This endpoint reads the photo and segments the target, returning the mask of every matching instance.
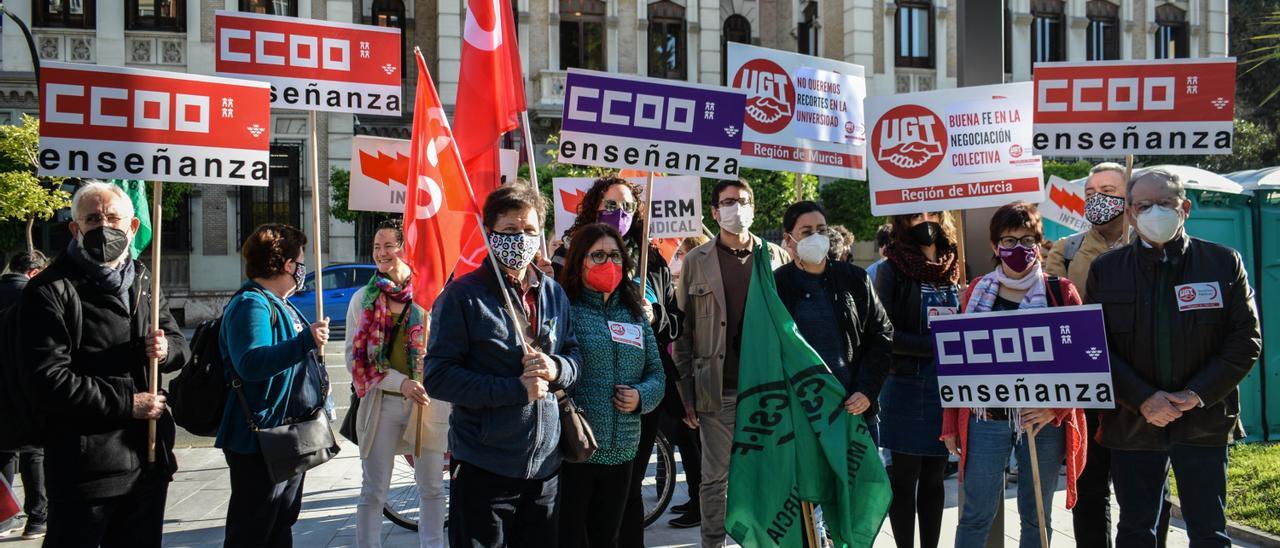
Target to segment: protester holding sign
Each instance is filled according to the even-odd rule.
[[[640,276],[638,272],[641,250],[646,248],[649,255],[648,271],[645,275],[644,293],[641,306],[655,335],[667,380],[673,393],[676,375],[674,364],[669,351],[670,344],[679,337],[683,316],[678,306],[672,274],[662,254],[649,242],[643,242],[643,225],[648,215],[647,208],[639,201],[642,195],[638,185],[620,177],[610,175],[597,179],[582,197],[574,223],[563,235],[565,244],[555,250],[552,262],[558,275],[563,273],[567,256],[572,254],[572,242],[580,228],[596,223],[602,223],[612,227],[624,236],[624,249],[629,259],[625,277],[639,284]],[[662,419],[655,407],[653,412],[645,413],[641,422],[639,447],[630,480],[620,542],[629,545],[643,546],[644,530],[641,485]]]
[[[1011,450],[1015,452],[1020,472],[1038,466],[1043,507],[1051,508],[1060,466],[1065,454],[1067,465],[1067,507],[1074,507],[1076,500],[1076,482],[1085,461],[1085,428],[1083,410],[1077,409],[1026,408],[946,408],[943,416],[942,439],[950,452],[961,459],[959,477],[964,493],[964,505],[956,535],[956,548],[985,546],[988,533],[1003,499],[1005,467]],[[963,313],[995,312],[1061,306],[1079,305],[1082,301],[1070,280],[1046,274],[1041,267],[1040,247],[1043,237],[1041,218],[1034,205],[1023,202],[1015,202],[999,208],[993,215],[990,224],[990,238],[993,251],[1000,263],[991,273],[972,281],[961,301]],[[1040,545],[1036,492],[1031,473],[1021,473],[1018,485],[1018,509],[1021,525],[1020,546],[1030,548]],[[1036,462],[1032,462],[1029,445],[1032,441],[1036,446]],[[1045,528],[1050,531],[1050,513],[1045,513]]]
[[[1244,436],[1239,417],[1239,385],[1260,355],[1261,339],[1254,297],[1240,255],[1230,248],[1187,236],[1183,226],[1192,207],[1179,176],[1153,169],[1128,182],[1126,216],[1140,235],[1140,241],[1097,258],[1091,267],[1087,287],[1088,299],[1103,305],[1116,394],[1120,407],[1102,413],[1097,440],[1111,451],[1113,480],[1121,511],[1116,542],[1118,546],[1155,546],[1156,530],[1170,463],[1178,483],[1181,506],[1192,545],[1229,546],[1225,517],[1227,446]]]
[[[224,545],[229,546],[264,547],[291,547],[292,529],[300,512],[305,472],[286,478],[273,478],[256,434],[258,430],[276,427],[296,419],[289,411],[305,381],[304,365],[316,349],[328,342],[329,331],[327,318],[307,326],[300,311],[286,299],[302,286],[307,276],[303,253],[307,238],[298,228],[282,224],[264,224],[243,242],[241,249],[247,280],[225,307],[218,340],[228,383],[239,380],[241,385],[230,393],[214,446],[222,448],[231,476],[231,496],[228,504]],[[245,411],[250,401],[254,403],[249,417]]]
[[[654,333],[647,319],[640,286],[622,275],[635,268],[620,233],[610,224],[597,223],[578,227],[574,232],[567,261],[558,278],[571,302],[574,333],[582,348],[581,377],[568,393],[583,411],[600,446],[585,463],[565,463],[560,472],[560,545],[567,547],[617,546],[619,538],[628,497],[624,496],[632,487],[633,464],[641,438],[641,416],[656,410],[664,395],[665,376]]]
[[[959,272],[956,229],[948,212],[896,215],[891,219],[890,243],[885,249],[886,262],[879,267],[874,281],[876,292],[893,325],[893,338],[889,374],[880,395],[880,444],[890,451],[893,465],[889,475],[893,491],[893,500],[889,513],[894,538],[900,547],[914,547],[916,517],[918,513],[922,548],[935,547],[939,539],[945,495],[943,483],[948,453],[940,438],[942,419],[934,347],[928,325],[929,317],[956,313],[959,307]]]
[[[363,472],[360,498],[357,507],[357,547],[381,547],[383,507],[387,499],[395,459],[400,455],[412,454],[419,506],[418,537],[421,548],[445,547],[444,528],[447,501],[441,472],[447,447],[449,403],[431,400],[421,383],[426,340],[426,311],[413,302],[412,270],[402,259],[403,233],[400,219],[390,219],[379,224],[373,243],[373,259],[377,266],[377,274],[352,297],[347,312],[346,361],[359,402],[356,412],[356,430]]]
[[[779,297],[793,317],[800,332],[843,386],[847,394],[842,406],[851,414],[863,415],[873,440],[879,440],[875,417],[880,389],[883,383],[891,349],[893,328],[864,270],[849,263],[828,259],[829,236],[825,210],[817,202],[801,201],[789,207],[783,216],[784,240],[788,250],[792,252],[794,261],[777,269],[775,276]]]
[[[540,228],[547,210],[544,198],[528,185],[518,182],[503,185],[488,196],[483,207],[483,223],[491,256],[501,266],[501,277],[490,267],[477,269],[448,284],[433,305],[423,385],[433,398],[454,404],[450,420],[451,482],[448,534],[452,546],[559,546],[556,507],[560,464],[560,416],[554,391],[570,388],[579,376],[579,348],[572,326],[569,301],[559,284],[531,265],[541,243]]]
[[[1044,269],[1048,274],[1075,280],[1086,280],[1092,262],[1099,255],[1127,244],[1131,241],[1133,235],[1124,218],[1126,171],[1123,166],[1112,162],[1104,162],[1093,167],[1085,183],[1084,215],[1092,227],[1088,230],[1063,238],[1056,243],[1045,260]]]
[[[689,252],[684,258],[678,295],[681,310],[685,311],[684,335],[675,341],[675,361],[680,376],[678,387],[685,409],[685,421],[691,428],[701,428],[703,481],[700,488],[702,546],[723,546],[725,539],[725,509],[730,457],[732,451],[738,391],[738,371],[745,306],[755,260],[769,260],[772,270],[789,261],[786,251],[776,245],[764,242],[750,232],[754,214],[754,194],[749,184],[742,180],[722,180],[715,185],[709,197],[714,206],[713,216],[721,228],[716,239]],[[755,250],[767,250],[767,255],[756,255]]]
[[[48,419],[44,434],[50,531],[43,544],[53,547],[112,546],[160,547],[166,494],[177,464],[172,450],[176,428],[163,397],[148,392],[148,359],[158,359],[162,370],[173,371],[188,359],[189,347],[161,294],[159,330],[149,326],[151,272],[127,253],[140,223],[128,197],[118,186],[92,181],[81,186],[72,200],[71,240],[65,252],[26,286],[20,302],[23,322],[18,326],[28,391]],[[146,464],[148,420],[158,420],[156,463]]]

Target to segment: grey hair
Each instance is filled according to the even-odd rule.
[[[121,187],[101,180],[86,179],[75,193],[72,199],[72,218],[77,221],[81,220],[80,213],[80,207],[83,199],[89,196],[106,194],[111,196],[125,219],[131,219],[135,217],[135,213],[132,201]]]
[[[1118,163],[1112,162],[1103,162],[1093,166],[1088,173],[1091,175],[1103,172],[1115,172],[1123,178],[1126,176],[1126,168]]]
[[[1165,184],[1175,190],[1179,199],[1186,200],[1186,190],[1182,179],[1176,174],[1166,170],[1157,168],[1147,170],[1128,181],[1126,188],[1126,194],[1128,203],[1132,203],[1132,190],[1137,182],[1148,179],[1156,179],[1160,182]]]

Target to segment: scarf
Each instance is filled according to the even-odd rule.
[[[85,275],[95,286],[116,296],[125,306],[126,310],[131,311],[128,295],[136,275],[134,261],[130,258],[126,258],[120,266],[114,268],[102,265],[90,258],[76,239],[72,238],[68,245],[67,252],[77,270]]]
[[[952,248],[940,249],[936,260],[930,261],[916,247],[904,246],[895,242],[885,249],[886,258],[904,274],[921,282],[939,285],[949,285],[956,284],[959,280],[960,275],[956,259],[956,250]]]
[[[1032,269],[1024,277],[1015,280],[1007,276],[1002,267],[998,266],[974,284],[971,295],[965,306],[965,313],[991,312],[1001,286],[1027,291],[1019,305],[1019,309],[1033,309],[1048,307],[1045,278],[1039,260]],[[1008,412],[1008,422],[1019,438],[1024,432],[1020,416],[1020,408],[1010,408]],[[976,407],[971,410],[977,420],[986,420],[986,408]]]
[[[425,315],[423,309],[412,302],[413,292],[411,280],[400,286],[382,274],[374,276],[362,291],[361,313],[358,323],[358,329],[352,344],[352,377],[357,396],[362,397],[385,377],[387,370],[391,368],[389,347],[399,315],[391,313],[387,302],[392,301],[406,304],[403,328],[407,330],[407,351],[411,372],[410,378],[416,380],[422,379],[422,359],[425,355]]]

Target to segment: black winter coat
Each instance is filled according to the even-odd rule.
[[[12,305],[17,304],[23,290],[28,283],[29,279],[25,274],[13,273],[0,275],[0,311]]]
[[[1242,437],[1238,386],[1251,369],[1261,353],[1260,325],[1253,294],[1240,255],[1226,246],[1183,236],[1163,246],[1172,265],[1167,288],[1156,288],[1156,267],[1162,258],[1161,250],[1145,247],[1141,240],[1098,257],[1090,267],[1086,293],[1090,302],[1103,305],[1117,409],[1101,410],[1097,440],[1109,449],[1164,451],[1172,444],[1217,447],[1225,446]],[[1143,402],[1159,390],[1170,392],[1193,390],[1205,405],[1185,412],[1182,417],[1162,428],[1147,423],[1139,409]],[[1155,332],[1156,299],[1169,299],[1171,333],[1163,334],[1169,345],[1169,385],[1160,386],[1155,347],[1162,335]],[[1185,295],[1174,290],[1180,285],[1217,283],[1219,307],[1179,310],[1176,299]]]
[[[874,289],[866,272],[860,267],[840,261],[829,261],[822,278],[844,337],[845,359],[851,372],[852,385],[845,387],[849,394],[861,391],[871,402],[870,414],[875,414],[878,407],[879,394],[886,376],[890,362],[894,328]],[[797,278],[803,274],[796,262],[780,266],[774,273],[778,294],[785,307],[794,316],[796,303],[801,297],[799,290],[800,282]]]
[[[156,465],[146,470],[148,424],[132,417],[133,395],[148,390],[148,363],[143,342],[150,318],[150,273],[141,262],[135,262],[135,278],[127,296],[131,302],[128,311],[119,298],[97,288],[64,254],[31,281],[22,298],[21,338],[28,344],[22,349],[25,368],[24,383],[46,415],[45,460],[48,493],[51,499],[75,499],[115,497],[132,492],[143,481],[169,481],[177,468],[172,450],[176,428],[169,412],[158,421]],[[178,369],[189,359],[189,347],[161,294],[160,326],[168,340],[168,357],[159,367],[165,372]],[[80,302],[78,319],[68,291],[73,289]]]

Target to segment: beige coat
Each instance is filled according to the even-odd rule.
[[[696,411],[708,413],[720,410],[723,391],[723,371],[727,337],[725,294],[716,249],[715,239],[688,252],[684,259],[677,291],[678,304],[685,316],[683,336],[676,340],[674,358],[679,376],[677,387],[684,402],[695,401]],[[774,244],[766,242],[772,270],[790,262],[790,258],[784,249]],[[752,235],[753,245],[759,245],[761,239]]]
[[[432,399],[426,410],[425,420],[419,421],[418,416],[424,407],[415,405],[406,430],[400,433],[401,440],[396,449],[397,454],[412,454],[415,444],[415,436],[421,436],[423,450],[436,453],[447,451],[449,420],[451,406],[448,402]],[[357,437],[360,441],[360,458],[368,458],[372,446],[370,442],[378,435],[377,428],[383,397],[367,397],[373,394],[372,390],[361,400],[356,419]],[[362,317],[361,302],[365,294],[364,290],[355,292],[350,302],[346,317],[346,362],[349,373],[353,370],[353,344]],[[400,393],[400,384],[407,378],[404,374],[394,370],[388,370],[382,380],[378,383],[377,390]],[[412,425],[419,425],[416,432]]]
[[[1071,236],[1060,239],[1054,245],[1045,262],[1045,272],[1051,275],[1066,278],[1074,283],[1083,301],[1087,298],[1085,285],[1088,279],[1088,274],[1093,261],[1099,256],[1113,249],[1107,243],[1097,230],[1089,229],[1080,247],[1076,252],[1069,266],[1065,263],[1065,250],[1067,246],[1067,241]],[[1116,248],[1122,247],[1132,241],[1133,229],[1127,230]]]

